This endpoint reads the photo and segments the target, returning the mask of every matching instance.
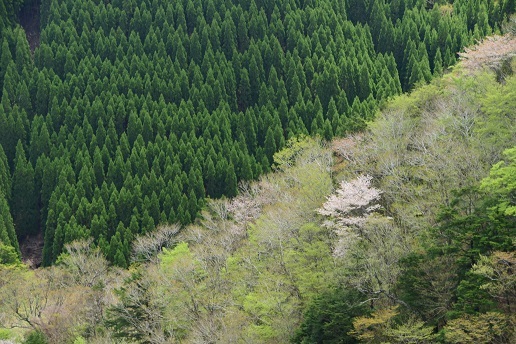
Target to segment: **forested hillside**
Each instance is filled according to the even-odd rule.
[[[136,238],[132,247],[131,266],[127,271],[110,264],[91,240],[66,244],[64,252],[53,267],[31,270],[16,264],[16,253],[0,270],[0,319],[5,327],[29,328],[25,343],[379,343],[513,343],[515,339],[515,271],[516,203],[514,199],[516,163],[516,76],[512,75],[515,67],[516,39],[491,39],[466,54],[468,59],[449,74],[392,101],[362,133],[334,140],[331,146],[314,138],[290,139],[274,157],[274,171],[244,186],[233,199],[208,200],[197,223],[186,226],[164,226]],[[496,72],[470,67],[475,57],[491,51],[493,42],[504,42],[508,47],[505,52],[488,54]],[[0,329],[0,337],[13,340],[20,339],[23,332]]]
[[[130,245],[135,235],[152,231],[158,223],[191,223],[205,204],[205,197],[236,196],[238,181],[255,179],[270,170],[273,154],[284,146],[286,139],[302,134],[318,135],[326,139],[363,129],[381,103],[420,82],[426,82],[455,61],[461,48],[496,30],[515,5],[510,1],[426,1],[422,0],[370,1],[231,1],[211,0],[144,1],[42,0],[40,9],[41,43],[32,56],[23,30],[15,24],[23,9],[35,1],[1,1],[2,24],[0,133],[4,203],[8,204],[18,240],[44,233],[43,265],[51,265],[63,251],[63,245],[77,239],[92,237],[109,260],[124,268],[129,262]],[[16,248],[10,218],[6,216],[3,242]]]
[[[0,2],[0,343],[272,343],[515,343],[516,131],[516,45],[513,0],[205,0],[17,0]]]

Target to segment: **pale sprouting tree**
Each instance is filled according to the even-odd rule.
[[[152,262],[157,263],[159,260],[157,255],[161,252],[163,248],[169,247],[176,243],[175,237],[177,236],[180,230],[180,226],[176,224],[174,225],[165,225],[159,226],[156,230],[141,236],[138,236],[134,241],[132,245],[132,253],[131,260],[134,262]]]

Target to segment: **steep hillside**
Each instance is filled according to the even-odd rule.
[[[516,224],[514,199],[516,160],[515,113],[516,78],[508,68],[502,81],[495,70],[471,70],[465,62],[447,75],[391,101],[363,133],[334,141],[331,147],[311,138],[291,139],[275,157],[274,172],[243,186],[235,199],[209,200],[197,222],[182,229],[177,226],[165,226],[135,239],[129,271],[110,266],[100,251],[89,242],[68,244],[56,267],[31,271],[15,266],[0,268],[0,318],[7,326],[27,326],[41,332],[52,344],[70,341],[98,343],[115,342],[116,338],[139,343],[289,343],[465,343],[514,343],[515,308],[514,277]],[[510,53],[504,66],[515,66]]]
[[[287,139],[303,134],[319,135],[327,139],[362,129],[381,103],[420,82],[426,82],[454,63],[461,47],[497,30],[515,5],[510,1],[431,1],[421,0],[331,1],[149,0],[135,1],[43,0],[40,9],[41,41],[32,58],[23,29],[14,25],[24,3],[28,6],[38,1],[0,2],[4,25],[0,66],[1,105],[0,110],[0,140],[12,175],[10,209],[19,241],[44,234],[43,265],[55,263],[67,242],[92,237],[110,261],[125,267],[129,264],[131,242],[135,236],[151,231],[160,223],[192,223],[208,198],[236,196],[238,182],[252,180],[269,171],[274,153],[284,147]]]
[[[498,343],[516,343],[515,245],[516,229],[516,44],[513,0],[345,0],[111,0],[0,0],[0,342],[49,343]],[[40,44],[31,52],[27,32],[17,23],[36,25],[23,10],[40,3]],[[504,30],[508,35],[484,37]]]

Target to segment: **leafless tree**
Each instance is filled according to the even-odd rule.
[[[158,262],[158,255],[164,247],[171,247],[176,241],[175,239],[181,228],[178,224],[175,225],[164,225],[159,227],[154,231],[138,237],[134,241],[132,247],[132,253],[131,260],[134,262]]]

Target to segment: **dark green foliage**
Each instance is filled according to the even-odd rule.
[[[459,280],[457,275],[458,268],[455,262],[456,257],[449,252],[446,256],[440,252],[431,251],[424,255],[414,254],[409,256],[402,260],[401,264],[404,272],[400,277],[398,281],[398,295],[405,303],[409,307],[409,311],[416,313],[425,321],[434,325],[444,325],[447,310],[448,312],[456,297],[455,293]]]
[[[19,247],[18,240],[16,236],[15,230],[12,217],[9,211],[9,207],[7,202],[5,198],[0,193],[0,244],[13,248],[15,253],[19,255]]]
[[[0,34],[6,28],[17,22],[17,17],[25,2],[29,3],[33,0],[0,0]]]
[[[514,218],[497,209],[496,205],[504,202],[498,195],[484,195],[477,189],[467,189],[454,193],[455,197],[450,206],[443,209],[440,218],[440,226],[436,230],[435,236],[438,240],[439,246],[451,251],[460,252],[459,262],[465,269],[469,269],[478,259],[479,255],[495,251],[509,251],[514,248],[513,239],[515,234]],[[476,201],[472,204],[471,199]]]
[[[497,194],[497,190],[491,189],[487,195],[477,188],[456,191],[450,206],[443,208],[439,217],[440,225],[433,230],[431,243],[425,253],[410,255],[402,260],[403,273],[398,280],[398,295],[409,307],[411,311],[420,315],[423,320],[440,328],[450,319],[456,318],[464,314],[476,314],[497,310],[497,299],[480,286],[489,282],[486,278],[470,271],[482,255],[487,256],[495,251],[514,252],[513,238],[516,234],[516,226],[514,226],[514,218],[497,209],[497,204],[504,204],[504,200]]]
[[[496,303],[496,299],[485,290],[479,287],[488,282],[487,278],[467,272],[457,287],[457,301],[454,307],[455,314],[459,313],[469,313],[467,314],[483,313],[494,310],[495,311],[497,310]]]
[[[0,147],[0,257],[0,261],[8,264],[13,262],[18,259],[19,251],[19,247],[11,214],[8,202],[10,198],[11,181],[7,159],[4,153],[1,144]]]
[[[37,199],[34,181],[34,170],[29,161],[27,161],[21,141],[17,141],[15,163],[12,184],[11,206],[12,208],[13,218],[17,234],[20,239],[28,235],[35,234],[39,229],[39,216],[37,204]]]
[[[1,145],[0,146],[0,194],[7,199],[9,199],[10,195],[11,183],[11,178],[9,165],[7,159],[7,158]]]
[[[47,344],[48,342],[44,334],[40,331],[33,331],[29,333],[23,342],[23,344]]]
[[[369,305],[365,302],[364,297],[355,290],[339,288],[322,293],[314,300],[305,312],[303,321],[295,336],[292,341],[293,343],[308,344],[324,343],[345,344],[358,343],[358,340],[347,333],[353,329],[352,321],[354,317],[367,315],[370,311]]]
[[[3,86],[4,82],[4,77],[9,63],[13,61],[12,54],[11,54],[9,45],[7,39],[4,37],[2,44],[2,49],[0,57],[0,85]]]
[[[152,343],[146,340],[151,333],[145,331],[161,331],[159,318],[164,309],[164,305],[160,305],[158,301],[151,298],[152,294],[148,291],[152,286],[151,282],[142,278],[141,273],[136,272],[124,282],[124,286],[115,291],[120,302],[109,308],[107,314],[106,326],[113,330],[115,337],[128,339],[134,342],[143,343]]]

